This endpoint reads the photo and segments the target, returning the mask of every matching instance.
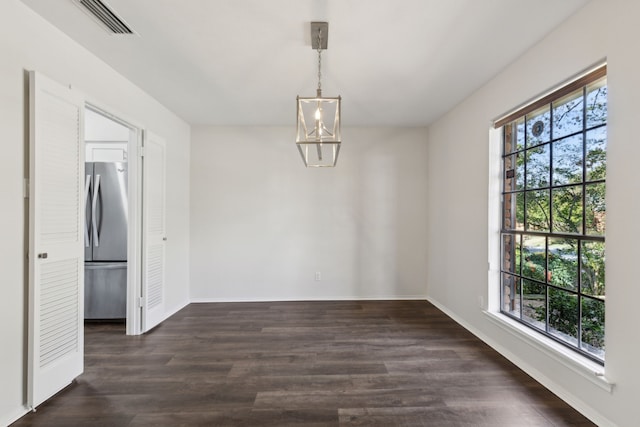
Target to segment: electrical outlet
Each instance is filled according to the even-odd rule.
[[[317,271],[316,273],[315,271],[315,281],[321,281],[321,272]]]

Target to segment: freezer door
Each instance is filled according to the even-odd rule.
[[[110,163],[94,162],[92,206],[92,213],[91,217],[93,261],[127,261],[127,215],[128,211],[127,172],[127,164],[119,162]]]
[[[93,261],[92,248],[92,233],[91,210],[93,191],[93,176],[94,164],[88,161],[85,165],[85,176],[83,181],[85,185],[84,192],[85,215],[83,231],[84,229],[84,239],[85,261]]]
[[[85,319],[89,320],[122,319],[126,318],[127,274],[127,262],[122,263],[85,263],[85,300],[84,309]]]

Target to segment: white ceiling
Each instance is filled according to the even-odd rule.
[[[109,34],[70,0],[21,0],[31,8],[191,124],[234,125],[295,125],[295,96],[314,96],[317,83],[317,53],[310,47],[309,21],[329,21],[328,50],[322,54],[323,95],[343,97],[343,123],[347,126],[426,126],[471,94],[589,0],[193,0],[104,0],[137,32],[138,36],[114,36]]]

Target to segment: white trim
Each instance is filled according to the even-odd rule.
[[[130,135],[128,147],[128,158],[129,182],[128,193],[129,207],[128,240],[128,271],[126,335],[140,335],[142,331],[142,311],[137,302],[142,294],[141,268],[142,262],[142,163],[137,151],[142,143],[143,127],[136,127],[133,135]]]
[[[142,140],[143,127],[133,120],[111,108],[87,97],[84,107],[129,129],[130,133],[127,150],[128,154],[128,204],[127,257],[127,296],[126,319],[126,335],[138,335],[142,333],[141,323],[141,311],[136,302],[141,293],[140,267],[141,263],[141,196],[142,192],[140,187],[142,167],[137,152]]]
[[[487,289],[488,295],[486,308],[490,311],[498,311],[500,306],[500,268],[501,262],[500,258],[501,246],[500,238],[501,224],[501,210],[502,202],[501,198],[502,164],[502,129],[496,129],[489,126],[489,157],[488,161],[489,167],[488,192],[488,279],[489,285]]]
[[[605,375],[605,368],[600,365],[545,336],[528,327],[521,324],[500,313],[484,311],[484,313],[491,322],[532,347],[557,361],[569,369],[587,379],[594,384],[606,391],[611,393],[615,384],[608,380]]]
[[[541,384],[546,388],[593,422],[598,425],[615,427],[617,425],[607,418],[566,389],[523,359],[511,351],[510,349],[484,333],[464,320],[446,307],[431,297],[427,297],[427,300],[459,324],[491,347]],[[599,378],[591,371],[591,379],[594,383]],[[523,339],[526,343],[531,343],[531,339]],[[553,360],[558,360],[555,356]],[[590,377],[585,374],[585,378]]]
[[[191,298],[189,303],[222,303],[245,302],[299,302],[316,301],[320,302],[325,301],[380,301],[389,300],[393,301],[410,300],[418,300],[427,301],[427,295],[418,295],[396,296],[363,297],[359,296],[323,297],[275,297],[271,298],[267,297],[261,298]]]

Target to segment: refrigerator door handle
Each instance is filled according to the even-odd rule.
[[[87,174],[85,181],[85,193],[84,195],[85,205],[89,203],[89,198],[91,183],[91,175]],[[85,247],[90,247],[89,227],[89,223],[85,212],[84,229]]]
[[[93,195],[92,206],[92,227],[94,242],[94,247],[99,247],[99,238],[96,217],[97,205],[98,197],[100,186],[100,175],[96,173],[95,180],[95,186]]]

